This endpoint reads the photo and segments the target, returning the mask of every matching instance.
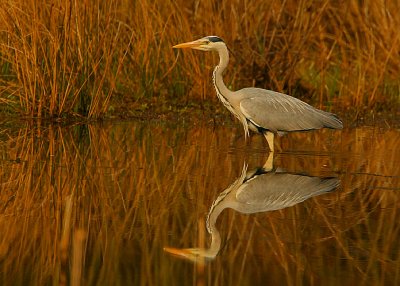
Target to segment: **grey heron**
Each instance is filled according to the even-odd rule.
[[[197,40],[176,45],[172,48],[190,48],[205,51],[214,51],[218,52],[220,60],[213,72],[213,83],[218,97],[227,109],[237,117],[244,127],[245,135],[245,139],[249,134],[249,130],[258,133],[264,134],[267,140],[270,150],[274,152],[274,134],[282,135],[287,132],[311,130],[324,128],[339,129],[343,128],[343,122],[334,114],[317,109],[298,99],[288,95],[274,91],[251,87],[233,91],[229,90],[224,83],[223,78],[223,74],[229,62],[229,54],[227,46],[222,39],[216,36],[208,36]]]
[[[186,248],[182,249],[167,247],[163,249],[170,253],[190,260],[196,262],[201,262],[205,259],[211,260],[215,258],[219,252],[221,247],[221,236],[216,225],[217,219],[224,209],[229,208],[244,214],[250,214],[277,210],[293,206],[310,198],[316,196],[335,190],[340,184],[340,179],[332,177],[325,178],[315,177],[304,175],[287,173],[277,169],[272,169],[270,164],[272,161],[268,160],[267,164],[263,167],[247,172],[247,165],[244,165],[241,175],[226,189],[215,199],[209,211],[206,224],[208,233],[211,235],[211,243],[209,248]]]

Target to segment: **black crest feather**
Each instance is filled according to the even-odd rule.
[[[224,41],[220,38],[216,36],[210,36],[206,37],[209,41],[214,42],[222,42]]]

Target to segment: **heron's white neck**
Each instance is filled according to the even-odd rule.
[[[229,62],[229,53],[227,47],[224,45],[218,48],[218,52],[220,59],[219,64],[215,68],[213,72],[213,83],[216,90],[217,95],[220,100],[224,105],[233,115],[239,119],[242,124],[244,128],[246,138],[249,134],[248,127],[246,117],[236,111],[232,105],[234,98],[234,92],[230,91],[226,86],[223,81],[223,73],[227,66]]]
[[[218,53],[220,58],[219,63],[215,68],[213,72],[213,83],[217,93],[217,95],[222,102],[226,105],[224,101],[225,100],[226,101],[230,99],[226,97],[229,96],[231,92],[226,86],[223,81],[223,73],[225,70],[229,62],[229,54],[228,50],[226,46],[223,46],[218,49]]]
[[[229,62],[229,54],[228,50],[226,46],[225,46],[218,48],[218,53],[220,58],[219,63],[215,68],[213,74],[213,82],[218,94],[228,94],[230,91],[226,86],[223,81],[223,73],[225,70]]]

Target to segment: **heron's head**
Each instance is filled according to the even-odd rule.
[[[173,46],[173,48],[190,48],[198,50],[207,51],[217,51],[222,47],[226,47],[224,41],[220,38],[216,36],[209,36],[190,42],[183,43]]]

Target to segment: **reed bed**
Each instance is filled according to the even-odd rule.
[[[201,268],[176,259],[163,252],[163,246],[196,247],[201,243],[208,244],[208,237],[199,238],[198,231],[204,235],[204,218],[213,200],[238,177],[245,161],[251,168],[263,165],[267,157],[264,143],[256,137],[246,143],[235,135],[238,130],[227,127],[212,128],[200,125],[188,131],[184,126],[171,127],[163,123],[131,123],[63,126],[26,124],[19,129],[2,129],[0,145],[0,198],[3,203],[0,208],[0,284],[29,285],[55,284],[60,285],[95,285],[100,284],[127,285],[176,285],[177,281],[214,284],[252,284],[263,281],[291,285],[352,284],[362,281],[374,281],[381,285],[390,282],[399,283],[400,253],[397,241],[400,234],[399,221],[399,172],[396,151],[400,138],[398,131],[381,131],[367,128],[350,130],[338,138],[322,133],[297,135],[297,142],[310,140],[318,150],[314,153],[301,151],[308,145],[283,143],[291,151],[280,153],[275,159],[275,165],[291,172],[305,172],[316,175],[331,175],[339,173],[342,183],[341,190],[309,200],[303,204],[276,212],[242,215],[228,209],[222,213],[217,223],[223,239],[223,247],[217,259]]]
[[[376,114],[380,112],[397,112],[399,104],[399,92],[400,40],[398,30],[400,20],[395,16],[400,7],[400,1],[313,1],[309,0],[237,1],[185,1],[181,0],[153,1],[144,0],[138,1],[115,0],[109,1],[66,1],[46,0],[39,4],[35,1],[7,0],[0,3],[0,101],[3,112],[34,117],[68,117],[73,116],[94,118],[112,115],[130,116],[136,111],[158,106],[156,111],[167,110],[171,104],[181,108],[196,100],[216,101],[210,78],[211,70],[216,61],[216,56],[204,55],[197,52],[175,52],[170,47],[175,44],[211,34],[221,36],[234,52],[230,68],[225,78],[231,88],[236,89],[247,86],[255,86],[289,93],[322,108],[333,110],[353,109],[358,114]]]

